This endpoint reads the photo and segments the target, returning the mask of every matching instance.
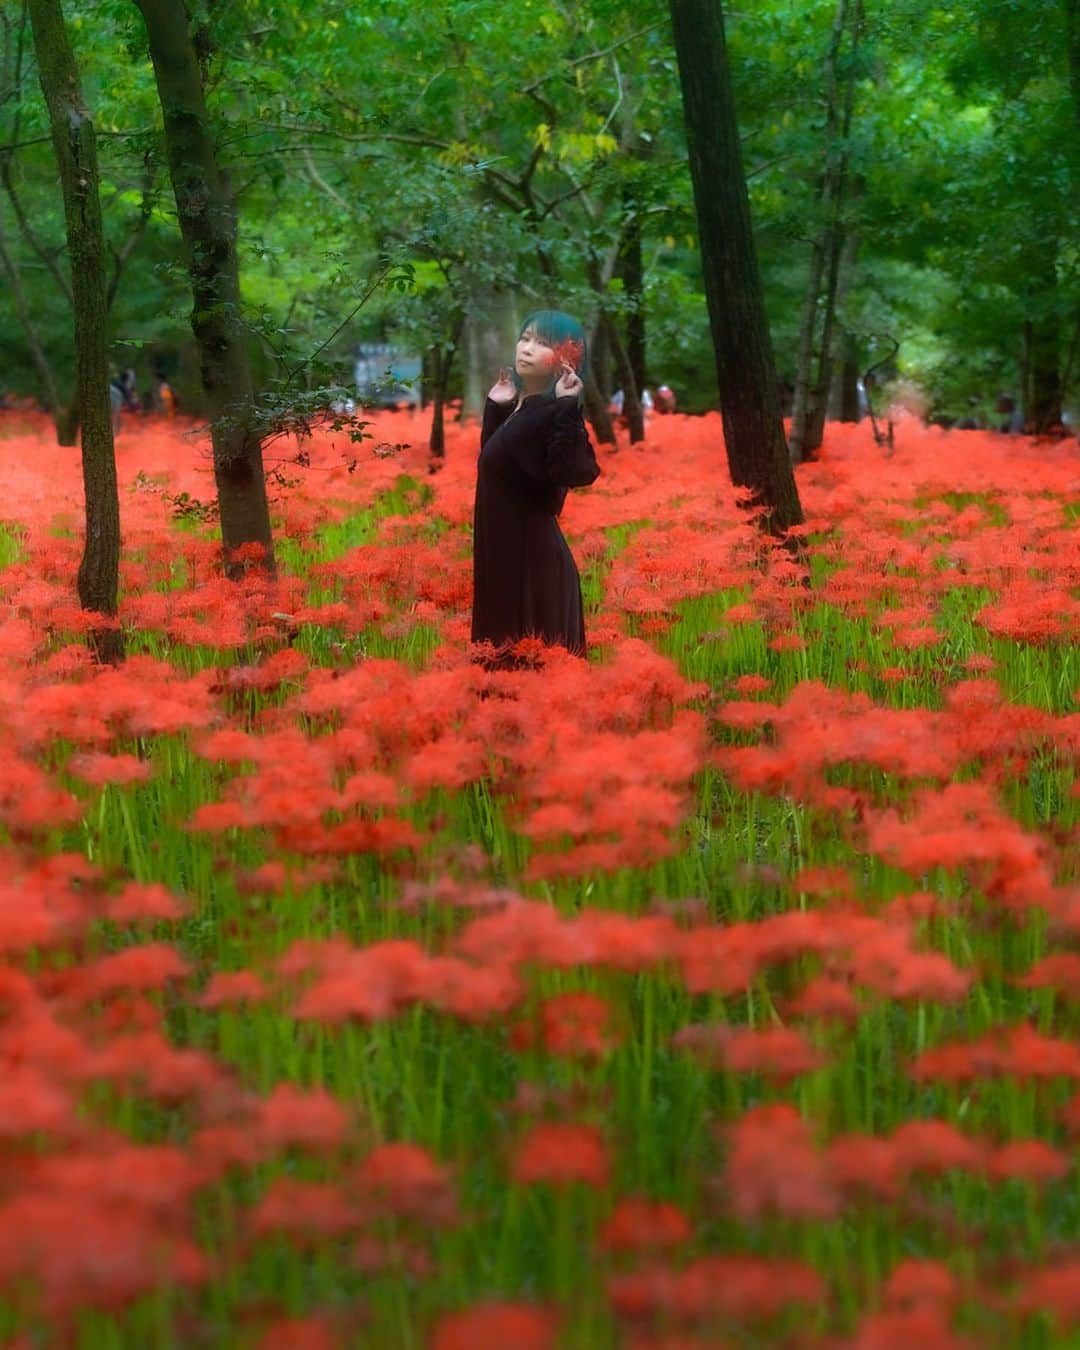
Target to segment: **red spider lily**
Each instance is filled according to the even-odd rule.
[[[575,371],[579,371],[584,352],[584,348],[581,342],[571,339],[567,339],[554,345],[551,350],[551,363],[553,369],[558,370],[564,365],[568,365]]]
[[[11,1140],[40,1133],[60,1135],[71,1118],[75,1104],[74,1100],[62,1086],[31,1065],[9,1065],[5,1066],[4,1076],[0,1083],[0,1139]]]
[[[855,1337],[850,1343],[852,1350],[909,1350],[913,1346],[919,1346],[923,1350],[977,1350],[977,1343],[970,1338],[957,1333],[953,1328],[949,1311],[933,1304],[920,1304],[913,1307],[898,1311],[887,1311],[867,1316],[861,1321]]]
[[[935,1079],[944,1081],[969,1079],[988,1074],[1011,1075],[1023,1079],[1080,1078],[1080,1047],[1073,1041],[1042,1035],[1027,1023],[1014,1027],[1002,1028],[975,1042],[956,1042],[926,1051],[915,1060],[908,1071],[915,1080]]]
[[[865,1193],[891,1200],[899,1192],[902,1180],[900,1161],[890,1140],[871,1135],[847,1134],[836,1137],[825,1150],[825,1173],[832,1185],[855,1196]]]
[[[68,771],[93,786],[118,785],[123,786],[149,781],[153,772],[153,765],[133,754],[74,754],[68,762]]]
[[[337,1184],[301,1181],[290,1177],[279,1177],[272,1181],[262,1198],[249,1213],[250,1232],[257,1238],[273,1233],[288,1235],[293,1241],[313,1241],[344,1236],[360,1228],[366,1220],[356,1204]]]
[[[1080,1326],[1080,1260],[1067,1260],[1056,1266],[1031,1272],[1024,1281],[1016,1298],[1016,1307],[1023,1313],[1049,1313],[1063,1331]]]
[[[812,1142],[808,1126],[789,1105],[754,1107],[733,1124],[720,1129],[728,1143],[727,1180],[734,1210],[741,1219],[753,1219],[770,1212],[788,1216],[824,1218],[834,1215],[839,1203],[823,1161]]]
[[[117,1311],[157,1287],[194,1288],[206,1282],[211,1272],[209,1261],[188,1238],[176,1234],[174,1215],[172,1233],[135,1212],[113,1204],[104,1207],[84,1198],[76,1205],[70,1197],[27,1196],[0,1206],[0,1283],[10,1287],[16,1280],[25,1289],[35,1287],[44,1314],[62,1318],[90,1306]]]
[[[681,1209],[667,1202],[631,1196],[620,1200],[600,1230],[597,1243],[601,1249],[610,1252],[645,1251],[678,1246],[689,1240],[691,1233],[690,1224]]]
[[[854,1024],[859,1017],[859,1008],[850,985],[843,980],[826,976],[818,976],[807,983],[799,994],[785,1003],[786,1013],[812,1020],[833,1021]]]
[[[956,1278],[946,1266],[937,1261],[921,1259],[908,1259],[901,1262],[890,1272],[883,1291],[886,1304],[894,1308],[927,1303],[950,1309],[959,1299],[960,1292]]]
[[[119,1037],[90,1052],[84,1045],[79,1063],[71,1067],[73,1076],[86,1081],[100,1080],[137,1087],[146,1096],[165,1103],[176,1103],[191,1099],[205,1099],[230,1090],[233,1081],[227,1071],[209,1055],[193,1050],[175,1048],[159,1031],[143,1031]]]
[[[336,1330],[324,1319],[315,1317],[282,1319],[266,1330],[257,1343],[257,1350],[337,1350],[341,1343]]]
[[[557,1186],[578,1182],[600,1189],[607,1185],[610,1163],[608,1151],[598,1130],[585,1124],[556,1122],[541,1122],[533,1125],[519,1145],[513,1162],[512,1173],[514,1180],[523,1184],[542,1182]]]
[[[1069,1158],[1040,1139],[1014,1140],[995,1150],[989,1161],[988,1174],[993,1179],[1019,1179],[1034,1183],[1045,1183],[1060,1179],[1067,1175],[1071,1166]]]
[[[959,1002],[967,993],[974,979],[973,973],[958,970],[948,958],[937,952],[913,952],[908,945],[908,935],[902,930],[883,928],[860,943],[852,957],[852,974],[854,982],[898,1000],[912,999],[945,1004]]]
[[[242,1004],[255,1004],[263,1002],[268,998],[269,992],[262,980],[253,970],[215,972],[197,1001],[199,1006],[210,1009],[236,1006]]]
[[[925,1172],[933,1175],[953,1168],[977,1172],[982,1170],[986,1162],[987,1148],[983,1142],[966,1135],[947,1122],[939,1120],[917,1120],[905,1122],[896,1129],[890,1140],[899,1168],[906,1173]]]
[[[609,1298],[618,1317],[631,1321],[666,1318],[682,1323],[717,1318],[751,1321],[771,1318],[792,1304],[814,1305],[825,1295],[822,1281],[815,1271],[799,1262],[734,1255],[702,1257],[680,1270],[657,1265],[631,1274],[613,1276],[608,1282]]]
[[[555,1311],[544,1307],[525,1303],[491,1302],[478,1304],[459,1312],[444,1314],[436,1323],[431,1344],[433,1350],[511,1350],[554,1350],[560,1318]]]
[[[353,1188],[380,1212],[423,1220],[426,1224],[441,1225],[453,1221],[457,1213],[456,1193],[449,1172],[422,1147],[406,1143],[390,1143],[379,1146],[367,1156],[353,1175]]]
[[[671,1037],[674,1048],[689,1050],[713,1068],[722,1068],[732,1072],[757,1072],[783,1081],[821,1067],[826,1061],[824,1056],[813,1047],[797,1029],[780,1026],[760,1029],[700,1024],[682,1028]]]
[[[121,924],[133,924],[139,922],[163,922],[176,921],[183,917],[186,908],[183,901],[160,883],[147,883],[127,882],[117,894],[109,897],[106,903],[106,916],[113,922]]]
[[[386,1018],[418,997],[422,991],[428,958],[415,942],[403,940],[377,944],[367,949],[351,950],[332,963],[320,977],[300,998],[295,1014],[298,1018],[332,1022],[354,1019],[370,1021]]]
[[[1071,1002],[1080,1001],[1080,953],[1068,952],[1057,952],[1045,957],[1034,963],[1024,976],[1016,977],[1014,983],[1023,988],[1051,988],[1060,992],[1064,999]]]
[[[349,1125],[348,1113],[338,1100],[324,1090],[304,1092],[291,1083],[278,1083],[268,1099],[260,1103],[251,1127],[253,1134],[272,1150],[294,1147],[310,1151],[333,1150],[344,1141]]]
[[[132,948],[106,956],[81,967],[77,976],[77,993],[80,998],[87,1001],[106,997],[119,991],[146,991],[163,989],[170,982],[186,978],[191,968],[175,948],[163,943],[153,943]]]
[[[772,684],[771,680],[763,676],[755,674],[746,674],[738,677],[732,681],[732,688],[737,694],[746,695],[761,693],[770,688]]]
[[[597,1059],[611,1052],[621,1039],[611,1027],[612,1009],[605,999],[591,993],[568,993],[547,999],[539,1007],[539,1027],[531,1023],[519,1023],[513,1030],[512,1043],[515,1049],[525,1049],[540,1045],[547,1054],[570,1058]]]

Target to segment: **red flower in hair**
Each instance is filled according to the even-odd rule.
[[[584,352],[583,343],[573,339],[567,339],[554,345],[552,349],[552,364],[554,369],[560,369],[565,364],[570,365],[575,372],[579,371]]]

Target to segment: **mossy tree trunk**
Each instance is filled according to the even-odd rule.
[[[191,16],[183,0],[135,0],[145,23],[163,117],[165,146],[193,294],[192,329],[200,354],[202,382],[210,414],[214,464],[226,574],[236,580],[253,566],[274,573],[273,546],[259,429],[255,415],[253,383],[241,320],[234,203],[228,183],[219,165],[211,129]]]
[[[766,512],[767,527],[778,534],[804,521],[783,427],[772,344],[765,313],[728,59],[720,0],[669,0],[678,60],[706,293],[717,371],[728,460],[733,482],[748,489]]]
[[[84,549],[77,582],[81,606],[112,619],[116,614],[120,541],[119,507],[109,391],[105,249],[98,186],[98,172],[94,128],[82,95],[77,66],[66,28],[60,0],[28,0],[41,88],[46,102],[62,192],[70,263],[78,408],[80,423],[86,523]],[[90,634],[98,659],[114,662],[123,659],[123,636],[115,625],[104,625]]]

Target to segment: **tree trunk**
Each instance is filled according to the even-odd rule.
[[[184,0],[134,0],[144,18],[163,116],[165,146],[193,293],[192,329],[200,354],[202,382],[211,418],[211,433],[226,575],[237,580],[253,566],[274,574],[273,545],[259,431],[255,415],[253,384],[241,320],[234,205],[228,183],[217,161],[205,98],[199,57],[192,34],[192,22]]]
[[[844,331],[842,343],[842,356],[839,371],[839,405],[837,411],[838,420],[848,423],[858,423],[861,419],[858,392],[858,378],[859,374],[856,341],[854,334]]]
[[[825,259],[824,239],[812,240],[811,249],[810,268],[805,291],[798,341],[790,436],[790,452],[793,462],[801,462],[804,457],[805,428],[810,404],[810,383],[813,359],[815,333]]]
[[[1066,27],[1066,41],[1072,99],[1074,115],[1080,131],[1080,0],[1064,0]]]
[[[842,229],[837,223],[830,240],[824,298],[824,309],[816,378],[814,383],[802,450],[804,459],[812,459],[821,447],[823,440],[829,387],[832,371],[832,348],[841,260],[844,238]]]
[[[1030,364],[1030,403],[1026,413],[1035,434],[1042,434],[1062,422],[1062,392],[1060,374],[1060,338],[1057,318],[1052,316],[1033,321],[1031,329]]]
[[[859,248],[859,237],[856,230],[848,228],[845,232],[834,311],[841,325],[839,354],[832,360],[832,368],[828,375],[829,389],[826,401],[826,415],[830,420],[859,421],[857,386],[858,374],[856,337],[845,325],[843,318]]]
[[[452,352],[440,345],[432,349],[432,418],[429,437],[429,450],[432,460],[441,464],[445,457],[445,406],[447,398]]]
[[[435,468],[445,460],[445,392],[443,382],[439,379],[436,384],[432,406],[432,419],[429,437],[429,452]]]
[[[59,0],[30,0],[29,8],[41,86],[47,107],[62,191],[71,271],[78,404],[82,428],[81,440],[86,522],[84,550],[78,573],[78,596],[83,608],[112,618],[116,615],[120,540],[119,508],[109,392],[105,254],[99,194],[95,133],[82,96],[79,76]],[[116,662],[123,659],[123,637],[117,625],[103,625],[90,635],[98,660]]]
[[[852,57],[858,51],[863,16],[861,0],[837,0],[825,68],[826,112],[826,161],[820,191],[821,233],[814,241],[801,331],[790,439],[792,461],[799,462],[812,456],[820,447],[823,437],[832,357],[831,348],[844,236],[842,209],[847,183],[849,156],[848,146],[854,102],[855,71],[849,70],[841,92],[840,59],[845,32],[851,27]],[[814,375],[815,346],[817,350],[817,369]]]
[[[586,376],[584,391],[585,412],[593,428],[599,443],[613,446],[617,444],[613,421],[609,412],[607,401],[600,392],[594,371],[590,368]]]
[[[623,189],[622,198],[625,224],[616,273],[622,281],[624,294],[630,305],[626,321],[626,352],[633,375],[635,388],[640,396],[647,386],[646,359],[646,320],[644,302],[644,274],[642,225],[639,196],[635,186],[628,184]]]
[[[644,441],[644,415],[640,391],[628,352],[612,316],[606,314],[603,318],[603,326],[623,393],[623,414],[627,420],[631,444],[639,444]]]
[[[1057,270],[1056,263],[1058,244],[1051,229],[1047,227],[1045,250],[1040,256],[1031,258],[1030,282],[1027,301],[1028,315],[1025,327],[1026,372],[1024,409],[1025,427],[1040,435],[1060,423],[1062,415],[1061,342]]]
[[[766,320],[724,32],[721,0],[669,0],[678,60],[706,292],[715,355],[728,460],[733,483],[748,489],[765,511],[768,528],[778,534],[802,522],[803,517],[781,418],[778,387],[771,338]]]
[[[608,343],[606,325],[599,323],[595,328],[589,352],[590,368],[594,374],[597,386],[606,406],[609,402],[614,391],[612,380],[612,365],[610,348]]]

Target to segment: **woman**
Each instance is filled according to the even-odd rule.
[[[474,595],[471,639],[495,645],[498,665],[512,664],[507,650],[522,637],[535,637],[584,657],[586,650],[580,577],[557,520],[569,488],[591,484],[600,472],[582,417],[581,404],[587,361],[585,333],[577,321],[559,311],[541,310],[527,316],[518,339],[513,370],[503,368],[484,405],[474,516]]]

